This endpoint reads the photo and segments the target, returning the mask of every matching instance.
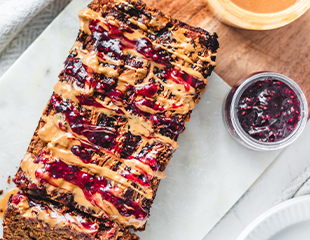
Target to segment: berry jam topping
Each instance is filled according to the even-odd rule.
[[[93,72],[79,60],[74,57],[74,53],[72,53],[66,62],[66,68],[65,72],[76,79],[77,85],[83,87],[86,83],[93,88],[95,92],[101,93],[102,97],[107,96],[114,102],[119,102],[123,103],[126,110],[130,110],[132,114],[137,114],[146,118],[155,119],[154,123],[156,127],[160,126],[168,128],[168,134],[163,130],[158,132],[173,139],[178,137],[174,136],[184,131],[184,124],[176,119],[172,121],[169,118],[165,119],[162,116],[160,121],[157,121],[158,117],[149,113],[145,107],[155,110],[157,112],[162,113],[167,110],[155,101],[157,99],[148,99],[140,97],[154,98],[159,90],[159,85],[154,83],[148,83],[134,88],[131,97],[127,93],[126,97],[122,92],[115,88],[118,81],[104,76],[100,77],[101,81],[91,81],[88,76]],[[171,58],[170,53],[160,47],[154,47],[151,41],[146,38],[140,38],[136,40],[128,39],[125,35],[126,32],[132,33],[132,30],[117,27],[108,23],[103,23],[110,29],[106,30],[102,27],[102,23],[98,20],[92,20],[89,25],[94,42],[94,46],[100,56],[104,57],[102,53],[114,60],[124,60],[123,50],[126,48],[134,49],[146,58],[165,66],[161,71],[161,78],[164,82],[168,79],[184,86],[187,92],[192,87],[197,89],[205,87],[205,83],[181,70],[176,70],[170,63]],[[80,101],[81,105],[92,106],[99,108],[106,108],[94,99],[81,95],[76,97]],[[129,56],[125,61],[130,63],[132,67],[142,67],[144,63]],[[173,103],[169,106],[171,110],[177,109],[183,106]],[[116,114],[125,114],[121,109],[117,108],[114,110]],[[126,102],[125,98],[132,98],[130,102]],[[173,126],[168,125],[170,121]]]
[[[66,119],[72,129],[72,131],[88,138],[88,139],[92,145],[88,145],[84,143],[80,146],[73,146],[71,150],[73,154],[81,158],[84,163],[89,163],[91,160],[91,150],[96,151],[100,151],[99,146],[110,150],[114,149],[117,150],[122,158],[135,159],[145,164],[150,166],[153,171],[157,171],[159,167],[154,156],[153,147],[151,146],[142,148],[141,153],[136,157],[132,157],[131,155],[137,147],[139,142],[141,141],[141,136],[133,135],[129,130],[124,136],[123,148],[118,148],[118,144],[116,142],[117,123],[121,123],[124,119],[120,117],[112,118],[102,114],[98,120],[98,125],[96,126],[90,124],[71,103],[62,100],[62,98],[53,95],[51,99],[51,103],[56,111],[66,115]],[[164,118],[154,115],[153,120],[154,126],[168,130],[176,134],[184,131],[184,122],[178,121],[176,117]],[[111,128],[116,129],[112,132]],[[33,161],[38,164],[37,160]],[[105,129],[110,129],[109,132]]]
[[[81,105],[86,106],[92,106],[98,108],[105,108],[105,107],[96,101],[92,98],[85,97],[84,95],[79,95],[81,96],[76,96],[76,97],[79,101]]]
[[[91,88],[95,89],[96,92],[101,93],[112,90],[116,87],[117,80],[112,78],[107,77],[103,74],[100,75],[98,80],[94,80],[92,77],[93,71],[91,68],[87,66],[82,63],[81,59],[77,58],[76,58],[74,53],[70,53],[65,62],[65,68],[64,72],[69,76],[73,77],[73,81],[75,82],[78,87],[83,88],[87,85]]]
[[[97,231],[99,228],[97,223],[95,222],[91,222],[86,220],[81,216],[76,216],[77,221],[86,229],[92,231]]]
[[[269,78],[267,79],[261,80],[254,83],[247,88],[242,95],[238,103],[237,114],[241,126],[245,132],[255,139],[262,142],[275,142],[283,139],[292,133],[296,127],[300,119],[300,102],[295,92],[286,84],[278,80]]]
[[[124,138],[123,147],[121,151],[120,150],[120,155],[121,157],[126,159],[127,158],[135,151],[138,145],[138,144],[141,140],[142,139],[141,136],[135,135],[133,135],[129,130],[126,134],[125,132]]]
[[[134,103],[139,109],[139,105],[145,106],[152,109],[156,111],[160,111],[161,112],[165,111],[165,109],[154,101],[143,98],[142,98],[138,100]]]
[[[84,65],[80,59],[76,58],[75,58],[73,53],[70,53],[65,62],[65,70],[64,70],[66,74],[72,77],[74,77],[75,82],[79,87],[84,88],[85,86],[85,84],[91,85],[92,83],[91,73],[93,72],[91,68]]]
[[[163,49],[159,48],[157,49],[153,49],[153,44],[149,39],[145,38],[140,38],[136,40],[131,40],[124,36],[124,32],[130,32],[125,29],[121,29],[108,23],[104,24],[110,29],[107,32],[100,24],[100,20],[95,19],[90,22],[89,28],[92,33],[92,37],[96,40],[94,45],[96,49],[99,53],[102,52],[114,60],[123,60],[124,56],[123,49],[126,48],[135,49],[139,53],[143,55],[147,58],[152,60],[157,63],[170,66],[170,62],[169,61],[171,57],[169,53]]]
[[[92,125],[85,117],[81,115],[77,108],[70,103],[64,101],[59,97],[53,95],[50,101],[56,111],[65,114],[67,122],[68,122],[73,132],[84,136],[93,144],[104,148],[108,148],[112,149],[116,144],[116,138],[117,134],[116,130],[108,130],[104,127],[96,126]]]
[[[190,86],[191,86],[196,89],[201,89],[205,87],[205,83],[200,80],[199,80],[188,74],[182,70],[178,70],[174,69],[166,72],[166,79],[169,79],[175,82],[180,84],[184,84],[185,90],[188,91],[190,90]]]
[[[152,43],[149,39],[145,38],[139,38],[136,40],[131,40],[127,38],[124,34],[125,31],[130,32],[129,30],[121,29],[115,26],[108,23],[104,23],[109,29],[107,32],[100,24],[101,22],[96,19],[90,22],[89,27],[92,33],[92,37],[96,43],[94,45],[100,57],[100,53],[102,52],[114,60],[124,60],[123,49],[133,49],[146,58],[165,66],[167,75],[166,74],[166,79],[170,79],[179,84],[184,84],[186,90],[188,91],[191,86],[195,88],[201,88],[205,87],[205,83],[202,81],[186,73],[182,70],[178,70],[172,67],[170,61],[172,60],[171,55],[164,49],[159,46],[153,47]]]
[[[122,98],[123,94],[120,90],[116,89],[114,89],[108,92],[106,92],[106,95],[110,98],[115,101],[122,101],[123,97]]]
[[[114,88],[115,88],[116,84],[117,81],[115,79],[111,78],[109,78],[105,76],[102,74],[101,73],[100,80],[99,82],[98,80],[96,87],[95,86],[95,91],[99,93],[105,93],[103,92],[108,91]]]
[[[73,147],[72,145],[71,151],[74,155],[78,156],[84,163],[90,163],[92,159],[92,152],[91,150],[86,148],[82,146],[74,145]]]
[[[135,157],[131,156],[130,156],[126,159],[135,159],[149,166],[153,171],[157,171],[159,168],[159,164],[156,160],[161,151],[159,150],[161,149],[155,150],[154,150],[158,144],[154,144],[152,145],[148,145],[142,148],[141,152]]]
[[[168,117],[161,117],[158,115],[153,115],[152,119],[151,119],[153,124],[157,127],[169,132],[174,135],[178,135],[182,133],[185,129],[184,122],[179,120],[178,120],[176,116]]]
[[[11,202],[15,204],[16,205],[18,205],[22,200],[26,198],[26,196],[20,189],[17,193],[12,196]]]
[[[151,183],[150,185],[150,179],[151,181],[152,177],[151,175],[146,175],[142,174],[140,175],[136,175],[130,172],[130,170],[128,171],[124,170],[126,171],[122,172],[122,176],[126,177],[126,178],[138,183],[143,186],[148,187],[150,187]]]
[[[149,83],[150,84],[146,84],[142,86],[139,86],[135,88],[135,92],[137,95],[144,96],[151,98],[155,96],[159,87],[157,84]]]
[[[41,154],[38,160],[44,165],[44,168],[36,170],[35,174],[42,184],[45,182],[52,184],[51,178],[58,179],[63,179],[68,182],[80,188],[83,192],[86,199],[96,205],[96,201],[93,197],[97,194],[101,194],[102,198],[111,203],[116,207],[120,214],[127,217],[133,216],[137,219],[145,219],[149,216],[148,210],[143,209],[138,203],[130,199],[125,199],[117,197],[113,195],[114,189],[110,182],[101,176],[94,176],[82,171],[76,166],[68,165],[58,159],[55,159],[46,161],[46,157]],[[131,175],[128,176],[132,177]]]

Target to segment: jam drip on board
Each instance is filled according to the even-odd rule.
[[[291,134],[296,127],[300,119],[300,103],[296,94],[289,86],[282,82],[275,79],[263,79],[265,80],[260,80],[250,85],[243,93],[238,103],[237,114],[241,126],[245,132],[255,139],[262,142],[274,142],[282,140]]]

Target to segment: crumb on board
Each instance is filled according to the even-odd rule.
[[[0,195],[4,194],[3,193],[3,190],[0,190]]]
[[[7,183],[10,184],[11,182],[11,176],[8,176]]]

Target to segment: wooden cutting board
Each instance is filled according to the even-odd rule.
[[[146,3],[163,11],[163,12],[172,16],[191,25],[203,28],[211,32],[215,32],[219,35],[220,48],[218,52],[216,72],[222,79],[232,86],[241,79],[254,72],[261,71],[274,71],[285,75],[291,78],[297,82],[304,92],[309,103],[310,101],[310,11],[308,11],[301,17],[294,22],[286,26],[279,29],[264,31],[243,30],[228,26],[220,22],[213,14],[208,4],[208,0],[145,0]]]

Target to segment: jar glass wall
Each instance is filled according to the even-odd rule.
[[[233,87],[226,97],[223,104],[223,118],[226,126],[229,132],[234,139],[238,142],[246,147],[251,149],[260,151],[265,150],[275,150],[283,148],[287,146],[293,142],[300,135],[304,128],[306,124],[308,116],[308,106],[306,98],[304,94],[298,85],[291,79],[283,75],[277,73],[267,72],[260,72],[252,75],[245,79],[240,81],[237,85]],[[300,114],[299,120],[294,129],[289,135],[282,139],[278,141],[270,142],[263,142],[256,139],[251,136],[244,130],[239,121],[238,117],[237,112],[239,101],[242,95],[249,86],[258,81],[262,81],[266,79],[272,79],[277,80],[287,85],[291,89],[295,92],[298,99],[299,100]]]

